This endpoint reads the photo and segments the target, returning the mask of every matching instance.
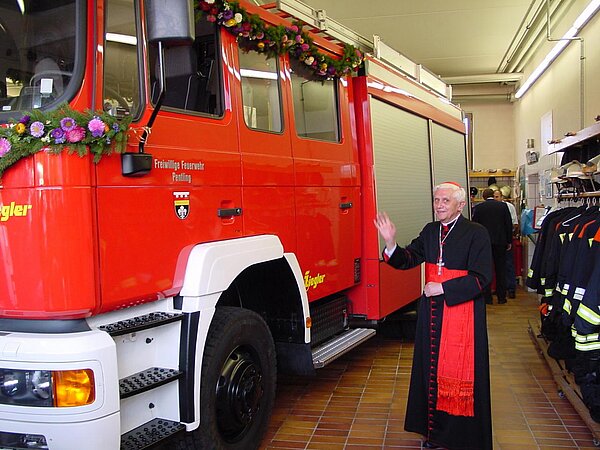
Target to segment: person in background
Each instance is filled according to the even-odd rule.
[[[496,284],[496,294],[498,298],[498,304],[506,304],[506,255],[512,244],[512,222],[509,210],[504,202],[498,202],[494,200],[494,190],[488,188],[483,191],[482,196],[485,200],[473,209],[472,220],[484,226],[488,231],[491,242]],[[485,289],[484,293],[485,299],[487,304],[492,304],[491,286],[489,284]]]
[[[470,188],[470,196],[471,210],[473,209],[476,203],[476,200],[475,200],[478,193],[478,188],[473,186],[471,187]]]
[[[507,252],[506,257],[506,282],[507,296],[512,299],[516,298],[516,279],[513,250],[512,246]],[[508,197],[503,195],[502,191],[498,190],[494,192],[494,199],[498,201],[502,201],[505,203],[509,210],[513,227],[512,233],[514,237],[518,236],[519,230],[519,224],[515,206],[508,200]]]
[[[419,302],[413,360],[404,429],[424,435],[423,448],[474,449],[487,450],[492,448],[492,433],[488,344],[485,303],[482,293],[485,286],[490,285],[492,274],[492,260],[489,236],[485,228],[466,219],[461,213],[466,203],[466,191],[454,182],[435,186],[433,204],[437,221],[428,223],[417,237],[404,249],[396,244],[396,227],[385,212],[380,212],[373,222],[385,243],[383,258],[392,267],[403,270],[425,263],[425,285],[423,294]]]

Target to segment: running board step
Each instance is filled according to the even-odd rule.
[[[146,329],[152,328],[172,322],[182,320],[183,314],[179,313],[159,312],[153,312],[148,314],[100,326],[99,329],[108,333],[112,336],[117,336],[140,331]]]
[[[126,433],[121,436],[121,450],[138,450],[147,449],[152,447],[159,442],[172,437],[176,434],[185,431],[185,427],[182,423],[159,418],[156,418]]]
[[[349,330],[331,340],[316,348],[312,352],[313,364],[315,368],[321,368],[344,354],[368,339],[374,336],[376,332],[374,329],[357,328]]]
[[[179,379],[183,372],[176,369],[172,369],[156,367],[153,367],[124,378],[119,381],[120,397],[122,399],[127,398],[160,386],[175,380]]]

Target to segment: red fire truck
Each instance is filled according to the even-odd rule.
[[[462,110],[451,104],[448,85],[379,41],[366,39],[296,0],[261,6],[249,2],[158,0],[0,0],[0,241],[0,449],[140,449],[167,442],[165,448],[247,449],[257,447],[267,426],[274,399],[277,373],[310,374],[373,335],[381,321],[420,297],[422,270],[394,271],[380,261],[382,243],[372,222],[377,210],[386,210],[399,227],[399,242],[405,246],[432,217],[431,187],[449,179],[468,186]]]

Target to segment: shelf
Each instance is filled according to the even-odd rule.
[[[507,178],[514,177],[516,172],[512,171],[508,173],[498,172],[493,173],[485,172],[470,172],[469,175],[470,178],[488,178],[494,176],[492,177],[499,178]]]
[[[553,153],[566,150],[571,147],[582,146],[593,144],[598,144],[600,141],[600,121],[584,129],[577,132],[572,136],[566,136],[562,138],[555,143],[550,144],[548,149],[549,153]]]
[[[558,194],[555,196],[559,199],[570,199],[591,198],[596,198],[600,197],[600,191],[594,191],[592,192],[572,193],[568,193]]]
[[[548,355],[547,351],[548,347],[548,343],[545,338],[541,335],[539,323],[533,324],[529,321],[528,333],[536,346],[540,351],[546,361],[558,388],[558,395],[563,396],[568,399],[594,436],[594,445],[598,446],[600,439],[600,423],[595,422],[591,417],[589,410],[584,403],[578,385],[576,384],[572,375],[568,370],[564,368],[561,362]]]

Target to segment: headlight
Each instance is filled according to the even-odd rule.
[[[0,369],[0,404],[21,405],[19,406],[64,407],[82,406],[92,403],[95,399],[95,386],[93,373],[91,369],[56,371],[32,370]]]
[[[4,396],[13,397],[20,391],[24,391],[26,383],[24,373],[21,371],[4,371],[3,375],[0,382],[0,391]]]

